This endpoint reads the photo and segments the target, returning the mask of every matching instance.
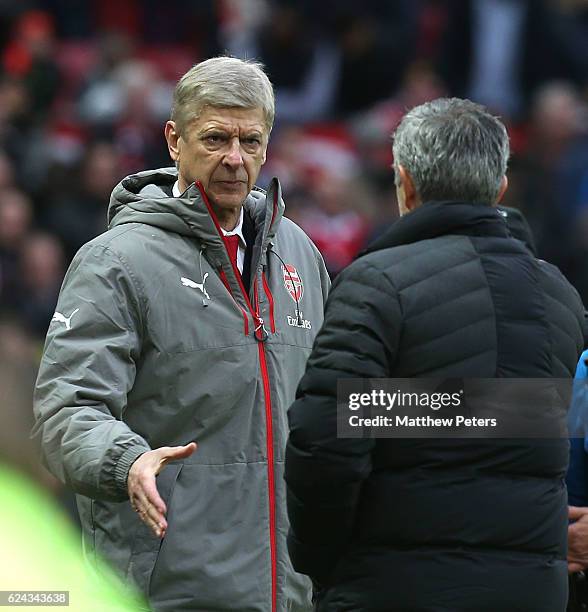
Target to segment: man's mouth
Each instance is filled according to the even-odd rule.
[[[218,180],[214,182],[223,189],[230,190],[239,191],[247,184],[246,181],[238,180]]]

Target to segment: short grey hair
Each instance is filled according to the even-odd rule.
[[[196,118],[205,106],[221,108],[243,108],[248,109],[259,108],[263,111],[268,135],[272,129],[275,113],[275,102],[272,84],[263,69],[262,63],[225,56],[208,59],[195,65],[180,78],[174,91],[171,118],[176,124],[177,131],[182,134],[189,123]]]
[[[506,172],[510,152],[508,135],[504,124],[497,118],[488,113],[484,107],[468,100],[441,98],[413,108],[404,117],[395,132],[393,141],[394,169],[398,181],[398,164],[402,165],[411,176],[421,202],[437,200],[459,200],[493,205],[497,201],[502,179]]]

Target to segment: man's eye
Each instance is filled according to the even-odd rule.
[[[261,140],[257,137],[248,137],[250,138],[245,138],[242,143],[249,147],[256,147],[260,145],[261,144]]]

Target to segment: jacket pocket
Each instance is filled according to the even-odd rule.
[[[127,579],[131,579],[143,593],[148,594],[149,585],[160,551],[166,538],[158,539],[142,521],[132,541],[130,558],[127,573]],[[157,490],[164,501],[169,512],[175,484],[184,464],[173,463],[166,466],[156,478]]]

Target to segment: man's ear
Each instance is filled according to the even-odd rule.
[[[412,211],[421,203],[415,187],[413,179],[407,170],[400,164],[398,164],[397,171],[398,171],[399,183],[404,195],[404,205],[408,212]]]
[[[501,182],[498,195],[497,197],[496,204],[500,203],[508,187],[508,180],[506,175],[504,175],[501,180]]]
[[[175,162],[179,161],[180,151],[179,143],[178,143],[180,136],[176,129],[176,125],[174,121],[170,120],[166,122],[164,130],[165,136],[167,143],[168,149],[171,159]]]

